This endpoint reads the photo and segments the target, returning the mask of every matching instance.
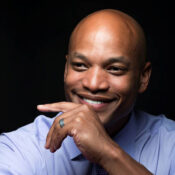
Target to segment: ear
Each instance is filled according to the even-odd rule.
[[[152,70],[151,63],[150,62],[146,62],[140,76],[140,82],[139,91],[137,92],[142,93],[147,89],[149,82]]]
[[[64,73],[64,82],[67,76],[68,68],[67,60],[68,62],[68,55],[65,56],[66,60]]]

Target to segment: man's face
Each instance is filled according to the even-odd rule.
[[[112,123],[118,120],[122,117],[126,117],[131,110],[135,101],[138,92],[139,86],[139,76],[140,78],[139,66],[136,60],[137,60],[131,53],[131,42],[126,35],[119,36],[118,34],[110,33],[105,27],[103,30],[91,32],[81,33],[79,35],[75,36],[72,42],[71,47],[67,56],[67,63],[66,63],[64,79],[65,83],[65,92],[67,100],[77,103],[89,105],[98,115],[101,121],[104,125]]]

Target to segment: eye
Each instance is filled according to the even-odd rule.
[[[107,68],[107,71],[112,74],[117,75],[121,75],[125,73],[127,69],[123,67],[119,66],[111,66]]]
[[[72,62],[72,66],[74,70],[79,71],[83,71],[87,70],[87,68],[86,64],[85,64],[81,62]]]

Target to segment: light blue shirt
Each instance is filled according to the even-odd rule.
[[[44,148],[46,137],[54,119],[42,115],[37,117],[33,123],[20,128],[13,132],[5,133],[0,136],[0,175],[95,175],[95,166],[83,157],[81,153],[75,144],[72,138],[68,136],[63,142],[61,148],[54,153],[52,153]],[[131,118],[125,127],[113,138],[120,146],[124,150],[137,161],[142,164],[155,175],[175,175],[175,122],[166,118],[164,115],[155,116],[139,111],[132,112]]]

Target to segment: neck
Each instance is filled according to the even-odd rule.
[[[109,126],[106,127],[106,129],[107,133],[111,136],[109,137],[114,137],[117,133],[123,129],[128,122],[131,114],[128,114],[128,115],[118,120]]]

